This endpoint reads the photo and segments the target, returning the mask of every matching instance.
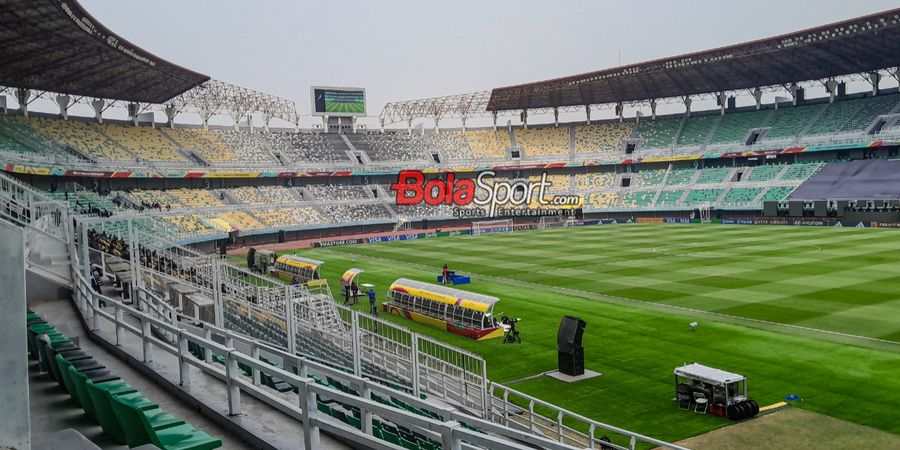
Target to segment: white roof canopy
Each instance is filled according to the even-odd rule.
[[[685,377],[716,384],[726,384],[744,380],[747,378],[742,375],[733,373],[695,363],[674,369],[674,375]]]

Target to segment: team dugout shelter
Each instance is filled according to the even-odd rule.
[[[312,280],[316,280],[320,279],[319,268],[325,262],[294,255],[284,255],[277,258],[271,272],[272,276],[286,282],[291,282],[295,279],[302,283],[307,283]]]
[[[493,320],[493,309],[500,298],[465,291],[440,285],[435,285],[402,278],[392,283],[387,292],[387,301],[381,305],[385,312],[399,316],[462,336],[477,340],[481,340],[502,337],[505,330]]]

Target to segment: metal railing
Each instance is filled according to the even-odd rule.
[[[242,395],[249,395],[297,420],[303,432],[305,448],[320,449],[320,431],[344,438],[363,446],[380,449],[401,449],[401,447],[375,437],[373,423],[375,417],[407,427],[441,444],[442,449],[483,448],[506,450],[528,450],[536,447],[557,450],[570,450],[576,447],[421,401],[416,397],[290,354],[261,342],[240,337],[225,330],[210,328],[199,333],[156,318],[114,299],[94,292],[81,274],[75,270],[74,302],[95,336],[121,346],[127,341],[140,340],[140,359],[146,363],[152,362],[157,351],[169,354],[178,361],[178,374],[173,383],[183,386],[191,385],[192,366],[226,384],[228,414],[234,416],[242,414]],[[359,428],[343,423],[320,411],[317,406],[320,400],[333,401],[349,409],[358,408],[360,415]],[[277,395],[267,390],[262,382],[262,374],[277,378],[294,388],[295,394]],[[396,400],[433,414],[418,414],[374,400],[375,396]],[[308,375],[314,374],[332,377],[350,388],[351,392],[318,383]],[[264,354],[282,359],[284,369],[260,359]],[[106,337],[100,331],[105,320],[116,330],[112,338]],[[158,330],[174,338],[170,341],[156,337],[152,330]],[[250,354],[239,351],[233,346],[238,343],[250,347]],[[217,343],[212,334],[223,334],[227,340],[225,344]],[[213,355],[219,355],[224,361],[224,367],[214,362]],[[251,376],[244,376],[241,366],[251,368]],[[201,349],[205,356],[198,358],[191,350]]]

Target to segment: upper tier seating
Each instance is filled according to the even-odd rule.
[[[0,114],[0,152],[6,152],[26,154],[44,154],[59,153],[58,144],[37,132],[26,121],[20,120],[14,117]]]
[[[161,131],[165,133],[180,146],[187,151],[193,152],[207,163],[216,163],[229,162],[235,159],[235,152],[230,148],[218,140],[216,134],[203,130],[192,130],[180,128],[164,129]]]
[[[676,145],[680,147],[689,147],[700,146],[705,144],[715,122],[719,119],[719,115],[706,115],[704,116],[693,116],[686,119],[684,126],[678,138]]]
[[[384,204],[377,203],[371,204],[332,204],[320,207],[320,211],[331,223],[346,223],[370,221],[383,221],[392,220],[392,216]]]
[[[195,215],[180,215],[176,216],[164,216],[163,219],[169,222],[187,232],[198,233],[206,232],[212,230],[212,228]]]
[[[476,158],[491,159],[505,159],[507,155],[506,151],[511,145],[508,131],[502,129],[497,131],[489,130],[482,130],[466,131],[465,134]]]
[[[431,147],[442,150],[445,158],[452,160],[467,160],[474,159],[475,155],[471,149],[464,133],[457,131],[442,131],[438,133],[430,133],[426,135],[426,139],[430,142]]]
[[[788,106],[782,106],[774,112],[770,125],[771,129],[765,136],[765,140],[771,140],[797,137],[808,126],[820,109],[828,105],[816,104],[818,105]]]
[[[33,127],[42,135],[63,145],[71,147],[88,157],[94,158],[124,160],[132,160],[136,157],[118,144],[114,142],[101,133],[98,125],[77,121],[69,121],[41,118],[21,118],[16,118]]]
[[[284,163],[294,162],[305,163],[352,163],[346,152],[346,145],[339,136],[334,136],[321,133],[314,133],[304,132],[298,133],[286,132],[259,133],[270,142],[273,149],[287,156],[291,160]]]
[[[895,94],[836,101],[831,104],[816,123],[809,130],[807,134],[818,134],[857,131],[863,131],[874,121],[877,116],[890,113],[900,100],[900,95]]]
[[[634,126],[633,122],[607,122],[595,124],[575,126],[575,142],[576,152],[581,153],[609,153],[618,152],[622,147],[623,142],[631,137]]]
[[[593,173],[581,174],[576,174],[575,179],[575,189],[579,191],[587,191],[604,188],[612,187],[615,177],[615,172],[591,172]]]
[[[641,148],[665,148],[671,146],[674,140],[683,119],[681,116],[676,118],[659,118],[655,119],[643,118],[639,121],[637,133]]]
[[[571,189],[571,177],[566,174],[547,174],[546,180],[550,185],[545,192],[551,192],[558,193],[569,192]],[[541,179],[541,176],[529,176],[528,180],[533,183],[539,183]],[[537,193],[533,194],[537,196]]]
[[[290,203],[297,202],[301,200],[296,194],[295,189],[278,186],[258,186],[260,187],[244,186],[246,187],[233,188],[220,191],[226,191],[232,198],[241,203],[252,204],[267,204]]]
[[[250,230],[266,228],[255,216],[243,211],[225,211],[217,214],[218,218],[222,219],[229,223],[237,230]]]
[[[327,222],[318,211],[310,207],[290,207],[283,208],[260,210],[253,211],[253,215],[267,228],[275,228],[281,226],[295,226],[323,224]]]
[[[751,111],[727,113],[722,117],[714,134],[709,143],[714,144],[733,143],[742,141],[747,136],[750,129],[758,128],[763,126],[766,119],[771,112],[770,110],[754,110]]]
[[[164,136],[156,129],[142,126],[137,127],[114,124],[102,124],[99,129],[106,135],[123,146],[140,159],[148,161],[175,162],[187,162],[187,158],[178,151],[174,142]]]
[[[428,152],[428,145],[425,139],[419,133],[394,132],[376,133],[350,134],[346,135],[356,149],[365,152],[372,161],[425,161],[430,159]]]
[[[812,163],[798,163],[789,165],[787,169],[781,177],[782,180],[804,180],[810,177],[818,171],[821,166],[821,162],[814,162]]]
[[[565,155],[569,154],[569,126],[555,127],[531,128],[527,129],[517,128],[513,131],[515,140],[517,147],[524,149],[525,156],[530,157],[534,157],[558,155]]]
[[[216,130],[211,132],[211,135],[226,146],[234,151],[233,161],[229,161],[235,163],[272,164],[276,162],[267,149],[273,145],[260,133],[252,133],[230,130]],[[283,163],[290,164],[291,160],[287,160]]]

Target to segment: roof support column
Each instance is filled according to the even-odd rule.
[[[232,111],[231,112],[231,116],[233,120],[233,127],[235,131],[239,131],[240,129],[240,119],[243,115],[245,111],[234,110]]]
[[[438,115],[434,115],[433,117],[435,125],[434,128],[435,133],[439,132],[439,124],[440,118]]]
[[[585,105],[586,119],[586,124],[589,125],[590,125],[591,121],[591,112],[590,105]]]
[[[59,108],[60,114],[59,112],[60,117],[64,120],[68,120],[68,109],[70,105],[70,100],[71,100],[70,96],[66,95],[59,95],[54,98]]]
[[[527,109],[523,109],[520,115],[520,118],[523,124],[524,128],[524,129],[528,129],[528,114]]]
[[[383,117],[380,117],[379,120],[379,129],[382,133],[384,132],[385,120]]]
[[[407,134],[410,135],[412,134],[412,126],[413,118],[411,117],[407,119]]]
[[[720,115],[724,116],[726,111],[728,97],[723,91],[723,93],[719,93],[718,97],[718,101],[720,106]]]
[[[685,96],[683,99],[684,104],[686,108],[686,110],[685,115],[690,116],[691,110],[692,98],[691,100],[690,96]]]
[[[96,99],[90,102],[95,112],[95,118],[98,123],[103,123],[102,115],[105,108],[105,101],[100,99]]]
[[[650,101],[651,115],[651,119],[656,119],[657,111],[657,100],[655,99],[651,99]]]
[[[789,91],[792,97],[792,104],[793,106],[797,106],[799,102],[798,93],[799,93],[801,88],[799,87],[797,83],[792,83],[789,87]]]
[[[167,106],[164,110],[167,120],[167,124],[169,128],[174,128],[174,119],[177,114],[177,109],[173,106]]]
[[[199,113],[202,123],[202,129],[206,131],[210,130],[209,129],[209,125],[208,123],[210,118],[212,114],[209,110],[203,109],[199,111]]]
[[[824,84],[826,90],[829,94],[829,102],[834,103],[837,92],[837,87],[838,83],[833,79],[828,79]]]
[[[888,72],[892,78],[893,78],[898,82],[900,82],[900,67],[896,67],[894,68],[888,69]]]
[[[268,133],[270,129],[269,124],[271,120],[271,118],[270,114],[266,113],[262,113],[263,128],[264,132]]]
[[[553,109],[554,119],[554,126],[558,128],[559,126],[559,114],[558,107],[554,107]]]
[[[461,119],[462,123],[462,131],[464,132],[466,131],[466,127],[467,117],[466,115],[462,115]]]
[[[28,108],[29,100],[32,94],[31,90],[22,88],[18,88],[16,91],[16,96],[19,106],[20,111],[24,116],[28,117]]]
[[[496,131],[497,129],[497,125],[498,115],[497,111],[492,111],[493,125],[493,130]]]
[[[619,119],[620,124],[624,121],[624,108],[623,104],[620,102],[616,104],[615,108],[615,112]]]
[[[752,93],[753,96],[755,100],[756,106],[756,110],[760,110],[761,108],[761,102],[763,93],[761,89],[762,88],[756,87]]]
[[[129,103],[127,106],[127,111],[130,119],[133,125],[136,126],[138,125],[138,117],[140,109],[139,104],[135,103]]]
[[[872,95],[874,96],[879,94],[880,90],[879,86],[881,79],[881,74],[878,72],[871,72],[863,76],[872,86]]]

